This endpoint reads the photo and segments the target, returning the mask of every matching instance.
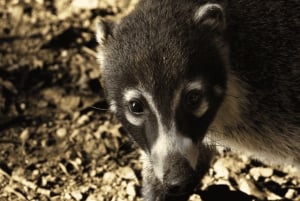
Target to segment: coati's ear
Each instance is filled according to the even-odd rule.
[[[100,65],[100,69],[103,70],[105,67],[104,60],[105,62],[105,52],[104,50],[108,40],[111,37],[113,37],[113,30],[115,26],[116,25],[112,22],[110,21],[98,20],[100,21],[96,22],[96,39],[99,44],[98,52],[97,55],[98,61]],[[100,82],[103,83],[103,81]]]
[[[202,5],[198,8],[194,14],[194,19],[197,24],[200,24],[205,26],[211,29],[212,30],[223,31],[225,28],[225,16],[224,11],[221,5],[220,4],[212,3],[208,3],[203,5]]]
[[[113,22],[109,21],[107,21],[99,20],[96,24],[96,38],[97,42],[101,45],[104,45],[105,41],[107,40],[110,35],[111,37],[113,32],[114,26],[115,26]]]

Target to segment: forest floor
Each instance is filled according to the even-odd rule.
[[[114,0],[91,1],[77,0],[0,0],[0,201],[46,200],[57,201],[71,200],[80,201],[106,201],[141,200],[141,174],[142,162],[137,148],[128,139],[124,130],[117,120],[109,111],[94,109],[107,107],[100,82],[101,77],[95,54],[97,47],[95,39],[95,23],[98,18],[108,18],[119,21],[135,4],[129,0],[118,1]],[[217,157],[198,190],[191,196],[190,201],[231,200],[300,200],[300,178],[292,167],[272,167],[242,155],[234,154],[228,151],[221,154]]]

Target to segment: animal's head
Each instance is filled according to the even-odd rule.
[[[193,1],[182,4],[170,1],[143,1],[135,11],[125,18],[118,24],[100,22],[97,27],[97,39],[100,45],[99,57],[107,98],[112,110],[116,115],[133,138],[145,153],[152,166],[155,175],[167,190],[184,191],[188,189],[177,187],[184,186],[189,189],[195,184],[203,155],[201,151],[202,141],[222,102],[226,88],[227,51],[223,36],[225,25],[224,15],[222,7],[217,4],[205,4],[199,5]]]

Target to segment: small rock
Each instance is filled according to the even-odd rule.
[[[282,186],[283,185],[287,182],[287,178],[283,177],[275,176],[277,175],[272,175],[270,179],[275,182]]]
[[[107,138],[103,139],[105,145],[107,149],[112,151],[115,152],[119,149],[120,145],[118,139],[116,138]]]
[[[250,175],[252,175],[255,180],[259,180],[257,179],[261,176],[267,178],[272,176],[273,174],[273,170],[272,168],[262,167],[254,167],[256,168],[252,168],[250,171]]]
[[[131,196],[134,197],[136,196],[135,186],[133,182],[132,182],[128,183],[128,184],[126,188],[126,193]]]
[[[42,68],[44,65],[44,61],[36,58],[34,58],[33,61],[33,67],[36,68]]]
[[[63,57],[67,57],[68,55],[68,51],[67,50],[63,50],[61,53],[62,58]]]
[[[98,200],[96,196],[92,194],[93,195],[89,195],[86,200],[87,201],[99,201],[99,198]]]
[[[59,120],[63,120],[67,119],[68,115],[67,113],[59,113],[57,117]]]
[[[40,175],[40,173],[38,169],[36,169],[32,171],[32,175],[35,176],[35,177]]]
[[[216,175],[214,176],[221,178],[228,178],[229,176],[229,172],[227,168],[226,168],[222,162],[222,160],[218,160],[218,162],[217,160],[213,166],[213,168],[216,173]]]
[[[50,88],[43,90],[43,92],[42,93],[46,101],[48,101],[52,102],[56,104],[60,104],[58,103],[60,102],[62,98],[62,94],[64,93],[64,90],[57,88]]]
[[[294,189],[288,189],[288,190],[285,195],[285,198],[293,200],[292,199],[297,195],[297,191]]]
[[[104,184],[109,184],[113,183],[113,182],[116,178],[116,177],[115,173],[111,172],[106,172],[105,174],[104,172],[103,179],[102,177],[103,181]]]
[[[74,130],[73,130],[70,136],[71,141],[72,140],[75,140],[80,133],[81,132],[77,129],[76,129]]]
[[[283,197],[280,196],[272,192],[267,190],[266,192],[267,198],[267,200],[283,200]]]
[[[91,70],[93,71],[89,72],[89,75],[90,79],[98,79],[100,76],[100,72],[95,70]]]
[[[243,192],[249,195],[253,195],[262,200],[265,200],[266,198],[264,193],[257,189],[257,188],[254,183],[250,180],[243,177],[239,177],[237,182],[239,186],[239,189]]]
[[[37,107],[40,108],[46,108],[48,106],[48,102],[44,100],[41,100],[37,103]]]
[[[61,100],[59,104],[59,107],[65,111],[68,112],[72,112],[78,108],[81,100],[80,97],[76,96],[64,96]]]
[[[25,110],[26,108],[26,104],[25,103],[21,103],[19,106],[21,110]]]
[[[81,165],[82,163],[82,159],[78,157],[73,161],[78,165]]]
[[[72,193],[71,191],[71,196],[76,200],[78,200],[76,201],[82,200],[83,196],[81,192],[77,191],[73,191]]]
[[[76,112],[72,113],[72,118],[75,122],[76,119],[77,121],[80,116],[80,112],[78,111],[74,111]]]
[[[36,0],[36,2],[42,5],[44,4],[44,0]]]
[[[89,173],[90,178],[91,177],[95,177],[97,173],[96,170],[92,169]]]
[[[67,192],[64,196],[65,199],[67,200],[71,200],[72,198],[72,196],[68,193]]]
[[[97,151],[100,155],[104,155],[107,154],[107,150],[105,145],[102,143],[100,143],[98,147],[98,151]]]
[[[195,194],[194,193],[191,197],[190,195],[189,201],[202,201],[201,197],[199,195]]]
[[[65,128],[59,128],[56,132],[57,137],[62,138],[64,138],[65,137],[67,133],[67,129]]]
[[[99,7],[99,1],[97,0],[88,0],[90,1],[82,0],[73,0],[72,2],[72,6],[76,8],[83,9],[95,9]]]
[[[77,124],[81,126],[82,125],[87,124],[85,123],[89,122],[90,119],[89,116],[85,115],[81,115],[83,116],[79,117],[78,121],[77,119]]]
[[[114,190],[111,185],[111,183],[108,184],[110,185],[107,185],[101,186],[101,190],[103,193],[104,194],[109,194],[113,195],[113,192],[112,191]]]
[[[119,169],[118,174],[121,178],[131,180],[137,180],[137,178],[134,171],[133,170],[133,169],[127,166],[125,167],[123,167]]]
[[[22,143],[25,143],[29,137],[30,132],[29,134],[29,129],[25,128],[27,129],[24,129],[20,135],[20,139]]]
[[[0,86],[2,86],[8,90],[9,91],[15,94],[18,92],[13,83],[7,80],[3,80],[0,76]]]

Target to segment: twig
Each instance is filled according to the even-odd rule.
[[[82,49],[83,51],[92,56],[96,58],[98,57],[97,54],[98,53],[93,50],[85,46],[83,46]]]
[[[25,186],[35,191],[40,194],[44,195],[48,197],[50,197],[51,192],[50,190],[38,187],[36,184],[25,179],[16,175],[14,176],[12,176],[12,180],[16,181],[16,182],[20,183]]]
[[[0,169],[0,174],[1,174],[6,177],[10,179],[11,178],[10,175],[1,168]]]
[[[9,193],[15,194],[16,196],[23,200],[28,200],[23,194],[14,189],[9,186],[7,186],[3,189]]]
[[[38,193],[46,196],[49,197],[51,196],[51,192],[50,190],[38,187],[36,184],[21,177],[16,175],[11,176],[3,170],[0,167],[0,174],[1,174],[13,181],[21,184],[33,190]]]

